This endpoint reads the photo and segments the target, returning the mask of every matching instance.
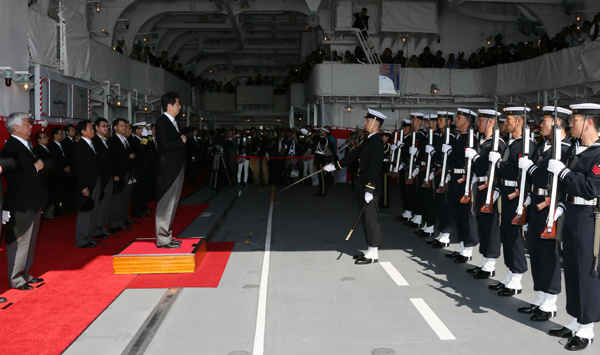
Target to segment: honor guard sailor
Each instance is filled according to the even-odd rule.
[[[565,164],[570,154],[571,141],[566,137],[566,128],[569,122],[572,111],[563,108],[552,106],[546,106],[542,108],[544,114],[541,124],[541,135],[548,138],[530,159],[522,156],[519,160],[519,167],[528,173],[531,184],[531,192],[526,203],[527,207],[528,235],[527,242],[534,290],[538,292],[538,297],[536,301],[528,306],[521,307],[517,310],[521,313],[531,314],[531,320],[538,321],[546,321],[555,316],[557,311],[556,301],[561,289],[561,267],[557,250],[558,234],[553,238],[544,235],[546,231],[550,208],[554,209],[556,205],[550,206],[549,174],[547,170],[550,159],[558,159]],[[555,149],[560,149],[560,157],[556,156]],[[564,205],[560,204],[558,208],[564,211]],[[556,213],[552,218],[556,218]]]
[[[467,269],[468,273],[473,273],[475,279],[483,279],[495,276],[495,261],[500,256],[501,248],[499,225],[499,214],[496,201],[501,193],[497,183],[497,172],[494,165],[489,163],[488,157],[491,151],[502,153],[507,145],[500,137],[500,129],[496,126],[501,113],[490,109],[480,109],[477,127],[481,138],[478,149],[467,148],[465,154],[473,160],[475,202],[474,208],[478,217],[477,227],[479,242],[479,251],[483,256],[482,260],[477,266]]]
[[[411,206],[412,216],[410,220],[407,224],[410,228],[419,228],[422,222],[422,203],[419,199],[419,190],[418,177],[422,163],[426,163],[418,158],[420,148],[423,152],[422,157],[424,154],[424,148],[426,144],[426,140],[425,131],[421,128],[424,116],[422,113],[411,113],[412,129],[410,141],[410,145],[408,147],[408,156],[406,164],[408,168],[406,176],[407,194],[407,199],[411,202]]]
[[[469,171],[470,163],[466,160],[465,151],[470,142],[474,142],[471,148],[476,148],[476,139],[471,125],[477,118],[477,114],[471,110],[459,108],[456,121],[456,128],[460,130],[454,146],[442,144],[442,152],[449,154],[451,173],[446,177],[446,181],[450,184],[449,188],[456,227],[457,236],[460,243],[459,247],[453,252],[446,254],[446,257],[453,258],[456,263],[465,263],[471,260],[473,247],[478,244],[477,225],[476,217],[472,205],[470,196],[471,186],[470,177],[471,171]],[[464,198],[468,195],[468,199]]]
[[[573,117],[570,125],[572,136],[581,140],[572,148],[573,154],[564,165],[560,160],[550,159],[547,171],[558,175],[561,182],[560,186],[564,193],[562,200],[564,204],[564,223],[562,227],[563,259],[567,313],[574,318],[569,324],[560,329],[551,329],[548,334],[571,339],[564,347],[568,350],[582,350],[591,344],[594,336],[593,327],[595,322],[600,321],[600,279],[598,267],[598,250],[600,246],[598,197],[600,193],[600,139],[597,138],[600,125],[600,105],[587,103],[571,105]],[[555,214],[560,215],[560,207]]]
[[[403,205],[404,211],[401,216],[397,217],[397,219],[405,222],[409,222],[412,217],[412,205],[413,201],[410,201],[408,197],[406,181],[405,176],[407,167],[406,164],[409,156],[408,152],[411,142],[412,123],[410,119],[403,119],[402,124],[402,135],[403,139],[398,142],[398,147],[397,147],[400,160],[398,166],[395,167],[395,172],[397,173],[398,177],[401,198]]]
[[[424,221],[423,225],[420,230],[415,232],[419,237],[431,237],[434,232],[434,227],[436,223],[436,215],[434,195],[434,191],[433,154],[435,153],[434,142],[436,140],[437,120],[437,114],[424,115],[426,138],[426,144],[422,149],[424,150],[419,149],[419,153],[422,162],[419,174],[419,194],[422,207],[422,213]]]
[[[496,152],[490,152],[488,160],[497,167],[501,188],[501,210],[500,232],[503,249],[504,260],[507,267],[507,274],[502,281],[489,285],[490,289],[497,290],[499,295],[506,296],[511,296],[522,292],[521,280],[523,273],[527,271],[527,263],[524,248],[524,239],[522,233],[522,226],[512,224],[518,206],[519,200],[518,195],[528,193],[517,189],[519,184],[519,171],[518,160],[522,152],[522,139],[527,139],[529,146],[529,152],[533,152],[534,144],[530,137],[523,137],[523,126],[527,124],[524,120],[524,112],[529,112],[530,108],[522,107],[509,107],[505,109],[507,133],[512,134],[512,139],[509,140],[508,145],[503,154]]]
[[[326,128],[320,128],[317,135],[313,138],[315,147],[314,146],[315,155],[314,162],[316,170],[320,172],[317,174],[319,183],[319,192],[314,195],[316,196],[325,196],[326,192],[325,174],[322,170],[325,165],[327,150],[334,151],[331,141],[327,137],[325,133],[330,133]]]
[[[436,191],[435,201],[439,231],[439,235],[433,240],[426,242],[434,248],[443,248],[449,246],[449,239],[453,226],[451,199],[449,199],[447,191],[446,176],[449,170],[448,155],[442,152],[442,144],[452,145],[456,142],[456,138],[451,132],[450,124],[452,124],[454,113],[446,111],[437,111],[437,140],[434,138],[434,152],[433,159],[435,163],[435,172],[434,187]]]
[[[383,141],[379,132],[380,128],[386,118],[382,113],[368,108],[365,123],[365,128],[368,132],[368,137],[359,147],[355,149],[342,159],[332,164],[328,164],[324,169],[329,172],[336,170],[341,170],[346,166],[355,160],[359,160],[359,170],[358,183],[356,191],[357,198],[361,207],[366,203],[363,216],[363,219],[368,249],[364,254],[355,255],[355,264],[367,264],[378,262],[378,248],[381,243],[381,233],[379,219],[379,208],[378,204],[381,191],[381,187],[379,183],[381,169],[383,162]]]

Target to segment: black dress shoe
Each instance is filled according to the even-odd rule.
[[[27,283],[25,283],[17,287],[16,288],[16,289],[21,290],[33,290],[34,288],[30,285]]]
[[[119,226],[120,230],[128,231],[132,229],[131,228],[130,226],[120,226],[120,228]]]
[[[427,237],[431,238],[432,237],[432,233],[429,233],[422,231],[418,234],[418,237],[423,238]]]
[[[78,248],[93,248],[95,247],[95,243],[89,242],[81,246],[76,247]]]
[[[378,261],[378,259],[375,259],[367,258],[363,256],[364,257],[359,258],[355,260],[355,264],[360,265],[375,263],[379,262]]]
[[[103,233],[104,234],[100,234],[93,237],[93,239],[106,239],[108,236],[107,235]]]
[[[471,261],[472,257],[470,256],[466,256],[460,255],[456,257],[454,261],[456,263],[465,263],[469,261]]]
[[[476,279],[484,279],[489,278],[495,276],[495,270],[490,271],[486,271],[480,270],[479,271],[475,273],[473,277]]]
[[[467,268],[466,271],[468,273],[472,273],[474,274],[480,271],[481,269],[480,267],[476,266],[475,267]]]
[[[503,296],[513,296],[521,293],[522,291],[522,289],[514,289],[506,287],[502,288],[504,289],[499,290],[498,295]]]
[[[449,243],[441,242],[438,240],[437,240],[433,243],[432,248],[436,248],[441,249],[449,246]]]
[[[555,329],[551,329],[548,331],[548,335],[561,338],[569,338],[574,336],[574,332],[570,329],[566,327],[561,327],[563,328]]]
[[[40,278],[33,278],[27,282],[30,284],[35,284],[44,282],[44,279]]]
[[[108,229],[110,233],[113,233],[114,234],[119,232],[123,230],[121,227],[116,227],[118,228],[110,228]]]
[[[130,224],[133,224],[138,222],[137,220],[127,219],[126,222]]]
[[[354,255],[353,258],[355,260],[362,258],[364,258],[365,253],[364,255],[364,253],[359,253],[361,254]]]
[[[144,218],[148,216],[149,215],[147,215],[144,213],[140,214],[132,214],[132,217],[137,218]]]
[[[426,243],[427,244],[431,245],[435,243],[434,242],[438,241],[435,239],[430,239],[432,240],[427,240]]]
[[[552,318],[556,317],[556,312],[547,312],[540,310],[542,309],[538,309],[531,315],[530,320],[535,321],[547,321]]]
[[[93,243],[95,245],[103,243],[101,241],[93,240],[89,243]]]
[[[416,228],[420,228],[420,224],[415,224],[417,223],[410,222],[408,225],[408,227],[413,229]]]
[[[158,248],[173,249],[180,248],[180,245],[176,243],[172,242],[169,243],[161,246],[157,246]]]
[[[4,303],[7,302],[7,299],[3,297],[0,297],[0,303]]]
[[[111,236],[116,234],[115,232],[110,231],[103,233],[108,236]]]
[[[521,313],[528,314],[532,314],[536,312],[539,308],[539,306],[534,304],[530,304],[530,305],[518,308],[518,312]]]
[[[593,339],[582,338],[575,335],[565,346],[566,351],[567,350],[574,351],[582,350],[584,349],[593,342]]]
[[[488,287],[489,289],[498,291],[501,290],[506,287],[504,283],[500,282],[498,282],[494,284],[490,284]]]
[[[174,243],[180,245],[182,244],[182,241],[178,240],[171,240],[171,243]]]
[[[460,252],[455,251],[450,253],[445,254],[445,257],[452,258],[456,258],[461,255]]]
[[[147,213],[152,212],[152,209],[147,208],[145,212]]]

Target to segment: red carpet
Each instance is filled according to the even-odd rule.
[[[148,288],[192,287],[218,287],[220,281],[235,243],[233,242],[212,242],[207,244],[207,253],[204,259],[195,273],[171,274],[149,274],[139,275],[126,287],[131,289]]]
[[[0,294],[14,304],[5,309],[0,309],[0,354],[59,354],[123,291],[136,275],[113,275],[112,256],[122,249],[135,238],[154,236],[154,218],[138,219],[139,224],[134,225],[131,231],[119,233],[119,238],[110,237],[93,249],[77,249],[74,242],[76,214],[42,222],[36,252],[36,258],[30,274],[45,279],[45,284],[32,291],[9,290],[6,269],[7,264],[5,251],[0,251]],[[208,205],[179,205],[173,227],[173,234],[178,236]],[[4,303],[0,307],[6,307],[9,303]],[[5,249],[3,241],[0,249]],[[155,209],[155,203],[149,207]]]

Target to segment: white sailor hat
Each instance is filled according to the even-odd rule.
[[[390,137],[392,136],[392,132],[388,130],[385,131],[384,132],[383,130],[382,135],[386,135]]]
[[[304,128],[301,128],[300,130],[303,135],[306,135],[308,132],[308,130]]]
[[[411,120],[409,119],[403,119],[402,122],[402,127],[409,127],[413,124],[411,124]]]
[[[504,123],[502,122],[506,122],[506,116],[499,116],[498,121]]]
[[[414,113],[410,113],[410,118],[416,118],[423,119],[424,115],[423,113],[417,112],[412,112]]]
[[[528,107],[518,106],[520,107],[510,107],[504,108],[504,111],[506,115],[523,115],[524,113],[524,111],[529,112],[532,110]]]
[[[329,134],[331,132],[329,130],[323,127],[319,128],[319,130],[321,130]]]
[[[132,125],[134,126],[146,126],[146,122],[139,122],[134,124]]]
[[[446,120],[450,120],[452,121],[455,114],[454,112],[444,111],[437,111],[437,114],[438,118],[446,118]]]
[[[477,118],[477,114],[475,112],[468,109],[462,108],[457,108],[458,114],[466,116],[470,119],[474,119]]]
[[[367,109],[367,113],[365,117],[363,118],[370,118],[374,119],[378,121],[382,124],[387,117],[380,112],[372,109]]]
[[[491,109],[478,109],[479,116],[482,117],[495,119],[499,116],[501,116],[501,113]]]
[[[578,104],[570,105],[571,110],[572,108],[572,113],[573,115],[577,114],[586,115],[600,115],[600,106],[599,104],[589,103],[584,103],[582,104]]]
[[[572,111],[561,107],[556,107],[557,115],[557,117],[561,118],[566,119],[568,120],[572,114]],[[545,117],[547,115],[554,116],[555,110],[555,106],[545,106],[542,108],[543,114]]]

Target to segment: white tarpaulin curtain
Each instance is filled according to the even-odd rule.
[[[57,48],[56,31],[57,25],[56,21],[33,10],[29,10],[28,15],[29,19],[28,28],[28,39],[30,58],[35,63],[51,67],[58,67],[57,58]]]
[[[90,53],[89,46],[90,40],[85,18],[86,17],[60,2],[59,18],[64,22],[64,35],[62,39],[65,42],[63,47],[64,51],[61,55],[63,62],[63,75],[69,76],[86,80],[90,80],[90,69],[89,65],[90,57]]]
[[[306,97],[307,85],[303,83],[294,83],[290,85],[289,93],[290,91],[290,101],[291,105],[296,107],[303,108],[307,101]]]
[[[273,105],[273,86],[260,85],[262,86],[238,86],[236,90],[237,99],[236,103],[239,105],[249,104],[248,105]]]
[[[409,2],[383,1],[381,9],[382,18],[381,31],[392,32],[408,32],[431,33],[438,33],[438,25],[437,6],[436,2]]]
[[[582,46],[566,49],[525,61],[472,70],[416,68],[400,68],[400,93],[405,94],[422,94],[426,95],[431,93],[431,84],[436,84],[441,95],[460,95],[464,96],[493,95],[508,95],[541,90],[545,90],[598,81],[600,80],[600,40]],[[307,96],[344,96],[379,95],[378,79],[379,75],[379,65],[336,64],[325,63],[314,66],[310,80],[310,92]]]
[[[322,104],[322,111],[321,109],[322,114],[321,125],[324,126],[332,126],[333,124],[333,113],[334,105],[326,104]]]
[[[340,1],[336,7],[336,30],[347,30],[352,28],[353,20],[352,5],[352,1]]]

